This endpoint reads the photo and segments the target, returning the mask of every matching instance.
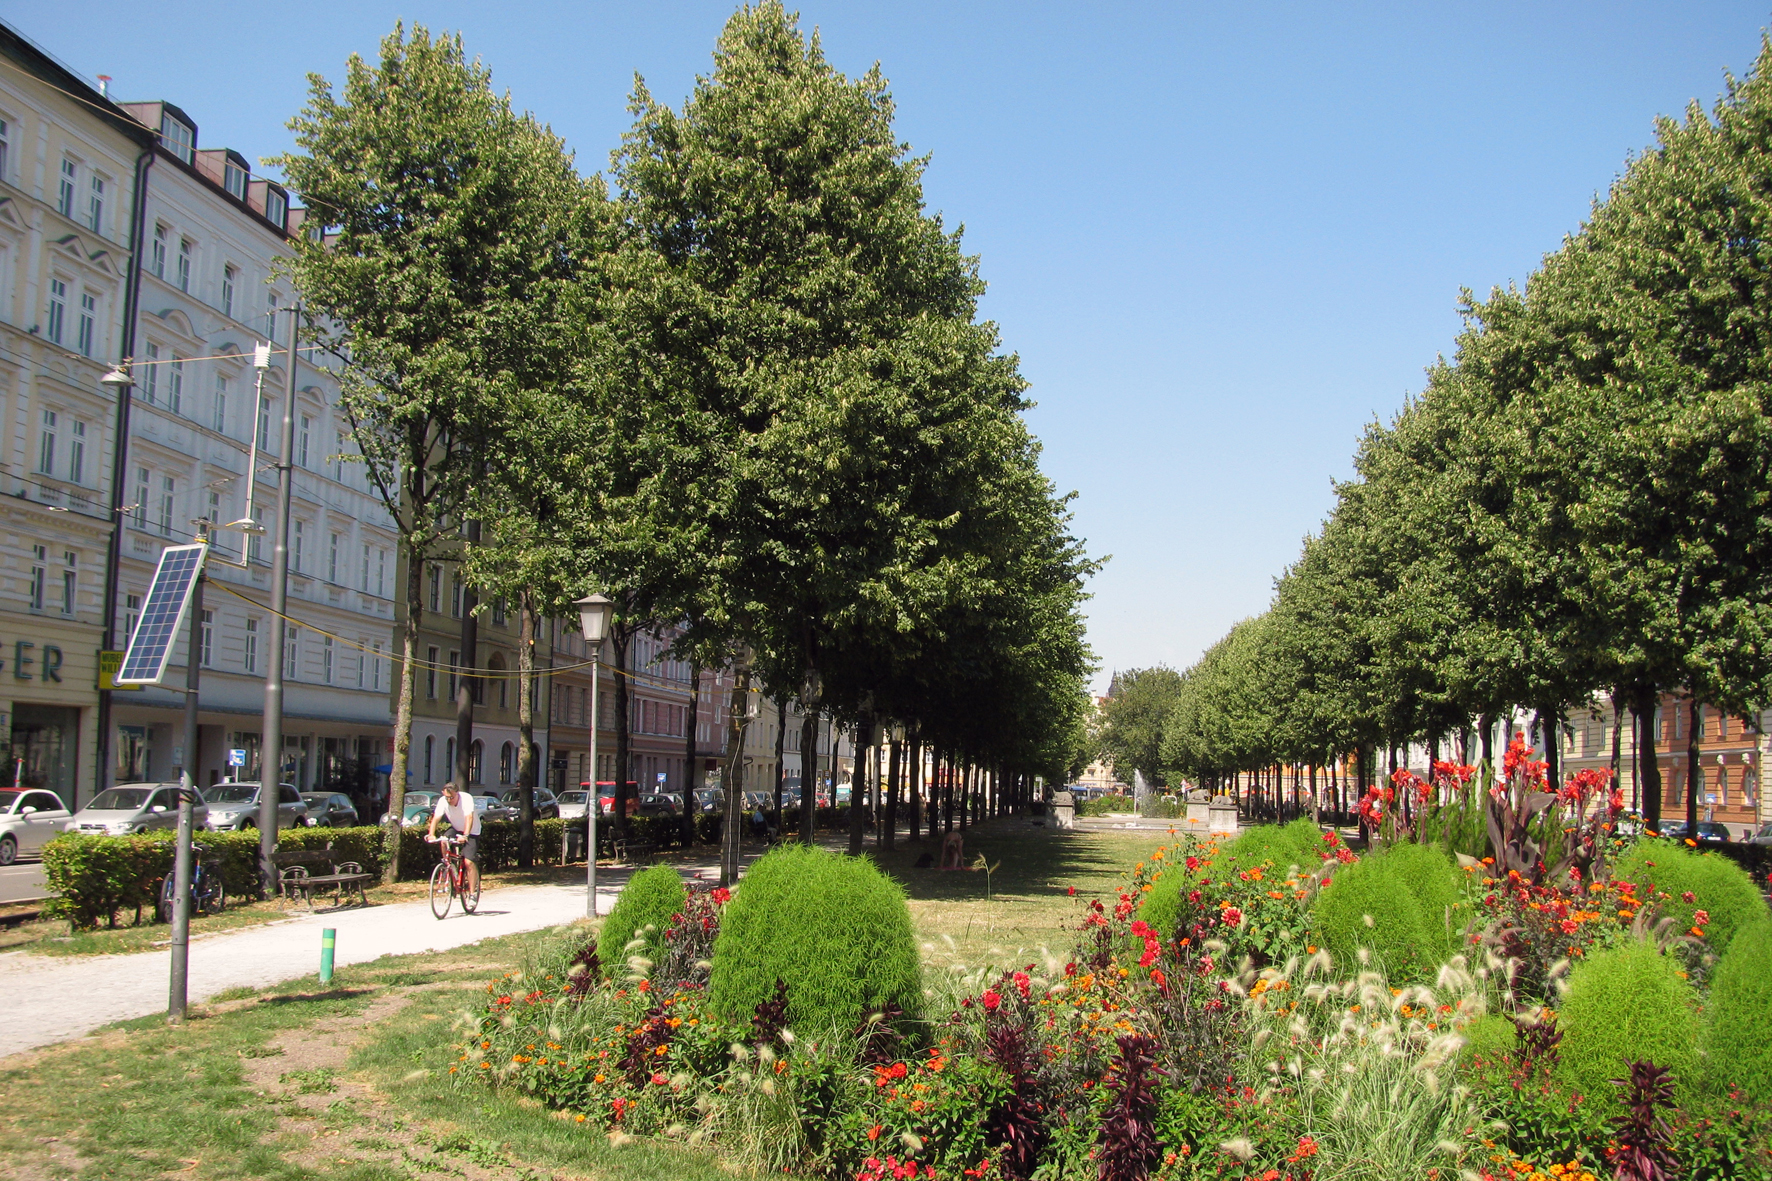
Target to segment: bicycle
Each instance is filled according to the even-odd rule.
[[[466,841],[465,837],[426,838],[442,845],[442,858],[431,874],[429,894],[432,912],[439,921],[447,915],[453,900],[459,896],[464,913],[473,914],[480,898],[480,885],[478,875],[474,875],[471,892],[469,886],[467,863],[460,855],[459,848]]]
[[[211,913],[219,914],[225,907],[226,893],[219,866],[213,863],[205,863],[200,859],[208,852],[204,846],[193,844],[190,910],[191,915]],[[164,878],[156,911],[161,922],[171,923],[175,889],[174,875],[170,873]]]

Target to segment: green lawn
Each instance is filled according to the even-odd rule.
[[[694,1181],[741,1176],[706,1150],[651,1139],[613,1145],[603,1132],[560,1119],[528,1099],[473,1087],[459,1092],[450,1086],[452,1023],[483,997],[486,980],[514,966],[531,940],[559,938],[557,931],[501,939],[442,953],[385,959],[343,970],[326,991],[311,976],[262,992],[239,992],[196,1007],[186,1026],[168,1029],[158,1017],[125,1023],[87,1040],[0,1061],[0,1158],[20,1177],[164,1178],[353,1181],[456,1177],[493,1179],[596,1178],[611,1181]],[[1005,821],[967,833],[967,859],[980,852],[1002,866],[991,875],[992,900],[985,900],[986,874],[914,869],[916,858],[935,843],[909,844],[878,860],[904,884],[932,970],[1031,962],[1042,945],[1062,957],[1085,898],[1111,895],[1126,869],[1164,841],[1145,834],[1063,833]]]

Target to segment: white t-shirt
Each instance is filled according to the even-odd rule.
[[[434,818],[438,820],[447,820],[458,835],[480,836],[480,820],[474,805],[474,800],[470,793],[462,792],[457,795],[457,803],[451,806],[446,796],[439,796],[434,813]]]

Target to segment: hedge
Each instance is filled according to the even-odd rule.
[[[715,945],[710,992],[716,1010],[734,1024],[748,1025],[759,1004],[773,997],[778,979],[787,986],[789,1017],[795,1029],[812,1034],[855,1029],[870,1013],[895,1010],[913,1020],[920,1014],[923,998],[920,959],[903,890],[869,861],[793,842],[771,851],[751,865],[724,911]]]
[[[1372,966],[1386,972],[1393,984],[1433,981],[1440,965],[1458,948],[1461,883],[1447,856],[1437,847],[1403,843],[1372,853],[1337,873],[1318,895],[1313,906],[1312,926],[1340,963],[1351,969],[1361,948],[1369,948],[1376,962]]]
[[[637,934],[647,937],[648,950],[640,953],[656,965],[663,942],[663,934],[669,927],[673,916],[685,909],[687,890],[676,867],[660,863],[635,873],[621,891],[599,934],[598,955],[604,975],[608,977],[625,970],[628,960],[627,947]]]
[[[1755,1104],[1772,1105],[1772,1056],[1767,1056],[1764,1038],[1772,1028],[1772,919],[1762,919],[1736,932],[1711,981],[1706,1033],[1707,1067],[1713,1090],[1721,1096],[1736,1086]]]
[[[67,918],[75,929],[116,925],[118,913],[131,909],[138,924],[144,912],[152,917],[163,879],[173,871],[176,835],[171,830],[121,836],[62,833],[43,848],[46,885],[54,896],[44,909],[45,916]],[[196,832],[194,842],[205,849],[207,862],[217,864],[229,898],[262,898],[258,865],[259,833],[253,831]],[[366,872],[380,876],[383,864],[383,831],[374,825],[350,828],[295,827],[278,832],[278,847],[284,851],[333,848],[336,860],[358,862]],[[517,861],[518,825],[516,821],[485,821],[480,843],[481,868],[494,872],[513,866]],[[407,827],[401,833],[401,880],[416,880],[428,876],[439,857],[437,848],[423,841],[423,828]],[[562,821],[537,819],[534,823],[535,859],[544,863],[558,860]]]

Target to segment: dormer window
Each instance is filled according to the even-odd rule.
[[[224,165],[224,186],[229,194],[242,201],[246,200],[248,180],[248,172],[230,161]]]
[[[273,188],[267,187],[265,197],[265,218],[281,230],[285,227],[287,214],[287,200],[284,194]]]
[[[186,164],[192,164],[194,155],[194,130],[171,115],[163,112],[160,127],[161,144]]]

